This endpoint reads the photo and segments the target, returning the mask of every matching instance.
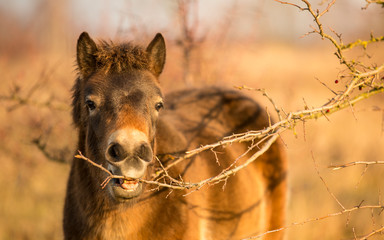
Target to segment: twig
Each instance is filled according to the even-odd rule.
[[[345,209],[345,207],[343,205],[337,198],[329,188],[322,176],[321,176],[317,166],[315,158],[313,153],[311,150],[311,155],[314,163],[315,169],[319,177],[323,183],[326,188],[328,192],[331,196],[344,211]]]
[[[364,171],[362,172],[357,183],[356,184],[355,188],[357,189],[359,185],[363,178],[363,177],[367,171],[369,166],[370,165],[365,165]]]
[[[368,205],[364,206],[356,206],[348,209],[344,209],[338,212],[328,214],[324,216],[312,218],[306,220],[301,222],[295,222],[281,228],[276,229],[268,231],[258,235],[247,238],[241,239],[244,240],[258,239],[270,234],[286,230],[293,227],[306,224],[312,222],[318,221],[333,217],[338,216],[358,210],[363,209],[379,209],[383,210],[384,206],[380,205]],[[384,230],[380,229],[378,230],[382,231]]]
[[[370,237],[371,237],[376,234],[384,231],[384,226],[382,226],[382,227],[376,230],[375,230],[368,234],[358,239],[361,240],[365,240],[369,238]]]
[[[75,158],[82,159],[86,161],[92,165],[100,169],[106,173],[108,174],[108,176],[100,185],[103,190],[109,182],[110,180],[115,179],[123,179],[126,177],[118,175],[113,175],[110,171],[105,168],[100,164],[98,164],[94,162],[88,158],[83,155],[80,151],[77,152],[80,154],[76,155],[75,154]]]
[[[319,18],[330,10],[331,6],[335,4],[334,3],[337,1],[335,0],[331,0],[333,1],[329,3],[326,8],[322,13],[318,14],[318,18]]]
[[[356,162],[345,163],[347,164],[336,165],[332,165],[328,167],[333,169],[331,170],[337,170],[352,166],[359,165],[364,165],[368,166],[366,165],[380,164],[384,164],[384,161],[354,161]]]
[[[288,2],[277,0],[273,0],[282,4],[294,6],[295,7],[302,11],[307,10],[309,9],[305,8],[304,8],[296,4],[295,4]]]
[[[323,82],[321,81],[316,77],[315,79],[318,81],[329,90],[335,95],[336,95],[338,94],[327,85]]]
[[[258,91],[262,93],[263,95],[264,96],[270,101],[274,108],[278,116],[279,121],[283,120],[282,119],[281,113],[280,109],[279,109],[274,101],[268,94],[265,89],[260,89],[248,87],[244,85],[242,86],[236,86],[234,87],[240,90],[244,89],[247,90],[254,91]]]

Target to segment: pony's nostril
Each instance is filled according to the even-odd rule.
[[[109,155],[113,158],[116,158],[118,155],[118,151],[116,146],[114,145],[110,147],[108,151]]]
[[[152,155],[153,157],[152,151],[149,145],[150,144],[144,143],[143,144],[142,143],[138,149],[138,156],[143,160],[149,162],[152,160]]]
[[[127,153],[126,152],[120,144],[116,143],[112,144],[111,144],[107,152],[110,157],[114,160],[116,161],[120,161],[126,158],[127,157]]]

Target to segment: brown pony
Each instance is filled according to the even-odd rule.
[[[250,165],[220,184],[209,185],[186,196],[187,190],[176,190],[172,192],[167,188],[153,190],[156,186],[143,183],[140,179],[149,179],[156,169],[158,163],[156,156],[166,165],[173,161],[170,157],[203,145],[213,143],[230,134],[262,129],[269,125],[268,115],[256,102],[234,90],[225,90],[217,88],[191,89],[163,96],[158,78],[163,69],[166,54],[164,38],[158,33],[146,49],[126,43],[114,44],[106,41],[96,45],[87,33],[81,33],[77,45],[77,62],[79,75],[73,88],[73,120],[78,130],[78,148],[85,156],[106,168],[114,175],[123,175],[125,179],[114,179],[103,189],[99,186],[109,174],[80,159],[74,159],[69,177],[65,202],[63,223],[65,239],[168,239],[240,239],[256,235],[283,226],[285,215],[286,187],[286,163],[281,150],[281,144],[277,142],[263,155]],[[190,159],[184,160],[170,169],[169,174],[189,182],[195,182],[217,175],[248,149],[249,143],[235,143],[230,146],[204,152]],[[253,149],[236,161],[238,165],[257,150]],[[279,239],[283,237],[281,232],[268,235],[268,239]]]

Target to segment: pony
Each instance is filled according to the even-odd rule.
[[[85,31],[80,36],[77,43],[77,62],[78,76],[73,87],[72,115],[74,124],[78,131],[78,148],[85,156],[106,169],[110,174],[124,176],[124,178],[114,178],[102,189],[99,185],[108,177],[107,173],[78,158],[73,159],[67,185],[64,210],[63,227],[65,239],[181,239],[185,240],[200,239],[242,239],[283,227],[285,217],[286,193],[286,160],[281,142],[277,140],[266,153],[246,167],[221,183],[208,185],[192,192],[187,189],[171,191],[167,188],[154,186],[141,180],[149,180],[160,167],[167,167],[186,151],[218,141],[231,134],[262,129],[270,125],[270,119],[263,107],[239,91],[217,87],[195,88],[170,93],[164,96],[159,79],[164,67],[166,56],[165,39],[158,33],[146,48],[129,43],[117,43],[101,41],[97,44]],[[234,164],[239,165],[257,151],[256,147],[251,148],[251,143],[244,142],[218,147],[211,151],[205,151],[181,162],[168,169],[168,175],[189,182],[197,182],[217,175]],[[268,239],[283,239],[282,231],[268,235]]]

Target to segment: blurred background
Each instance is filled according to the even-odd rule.
[[[256,88],[265,88],[276,104],[287,112],[303,109],[305,105],[318,108],[334,95],[323,83],[336,92],[343,90],[346,82],[341,78],[345,71],[334,54],[335,50],[331,44],[317,35],[307,33],[313,30],[314,22],[307,12],[270,0],[199,0],[166,0],[162,1],[150,0],[135,1],[131,0],[70,0],[66,1],[30,0],[0,0],[0,138],[0,190],[0,239],[62,239],[61,219],[67,178],[71,159],[76,149],[76,134],[70,116],[71,88],[76,76],[75,55],[76,41],[81,32],[86,31],[95,39],[110,39],[116,41],[132,41],[146,46],[158,31],[167,39],[167,63],[160,80],[165,93],[179,89],[212,85],[229,87],[245,85]],[[289,196],[287,226],[341,211],[340,207],[331,196],[317,173],[317,169],[332,193],[339,199],[346,209],[361,205],[382,205],[384,167],[380,165],[354,166],[335,171],[328,167],[333,164],[340,164],[357,161],[384,161],[384,95],[379,94],[350,108],[318,120],[309,121],[282,135],[289,160]],[[345,43],[361,39],[384,35],[384,8],[374,4],[367,6],[365,0],[338,0],[321,19],[328,34],[339,33]],[[384,220],[380,210],[364,209],[345,214],[295,226],[287,229],[287,239],[356,239],[382,227]],[[360,46],[346,52],[346,56],[370,66],[382,65],[384,61],[384,43],[374,43],[364,51]],[[271,104],[257,92],[246,92],[263,104],[273,113]],[[325,9],[329,1],[311,1],[314,8]],[[376,234],[369,239],[383,239],[382,235]]]

